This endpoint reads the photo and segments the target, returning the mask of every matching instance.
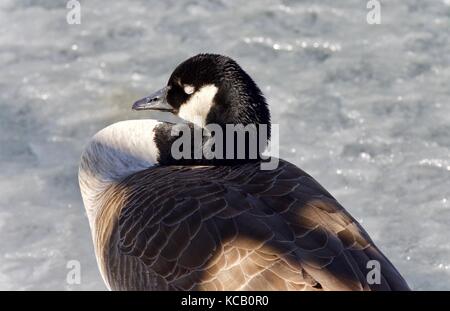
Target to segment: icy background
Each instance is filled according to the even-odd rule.
[[[130,111],[132,101],[162,86],[175,66],[183,60],[199,52],[216,52],[234,57],[259,84],[271,105],[274,123],[279,123],[281,130],[281,156],[300,166],[316,178],[360,221],[380,247],[399,269],[413,288],[419,290],[450,289],[450,36],[450,0],[382,1],[382,25],[366,24],[366,0],[328,0],[316,5],[314,1],[118,1],[82,0],[82,25],[67,25],[65,0],[1,0],[0,8],[0,289],[73,290],[105,289],[96,265],[88,226],[77,183],[78,160],[84,144],[99,129],[118,120],[150,116]],[[66,284],[67,261],[80,260],[82,276],[81,285]]]

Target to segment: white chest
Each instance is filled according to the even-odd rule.
[[[79,168],[79,182],[84,204],[92,230],[94,230],[94,221],[97,214],[102,206],[102,193],[111,185],[136,172],[149,168],[157,163],[158,153],[158,149],[154,141],[154,128],[162,122],[155,120],[130,120],[116,123],[105,128],[95,134],[84,150]]]

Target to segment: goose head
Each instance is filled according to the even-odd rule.
[[[228,124],[256,125],[265,124],[269,128],[268,137],[270,139],[270,113],[264,97],[260,89],[252,79],[235,61],[228,57],[215,54],[199,54],[188,59],[177,66],[171,75],[166,86],[158,91],[135,102],[133,106],[133,110],[156,110],[170,112],[187,121],[201,127],[210,124],[217,124],[221,126]]]

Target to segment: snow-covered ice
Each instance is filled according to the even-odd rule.
[[[446,0],[381,1],[381,25],[367,25],[365,0],[288,1],[197,1],[119,1],[81,0],[81,25],[68,25],[66,21],[66,0],[1,0],[0,5],[0,199],[0,290],[42,289],[105,290],[96,265],[88,226],[77,183],[78,160],[84,144],[96,131],[113,122],[124,119],[149,117],[148,113],[130,111],[131,102],[164,85],[174,66],[186,58],[200,52],[216,52],[234,57],[259,84],[270,102],[274,122],[280,124],[281,155],[313,175],[359,220],[379,246],[399,269],[415,290],[450,289],[450,34],[450,2]],[[81,284],[69,285],[66,281],[68,260],[78,260],[81,264]]]

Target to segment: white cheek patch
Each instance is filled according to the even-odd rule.
[[[208,85],[205,85],[196,92],[192,94],[188,101],[181,105],[179,109],[178,116],[183,119],[202,127],[206,124],[206,118],[213,104],[213,100],[218,90],[216,86],[212,84]]]

